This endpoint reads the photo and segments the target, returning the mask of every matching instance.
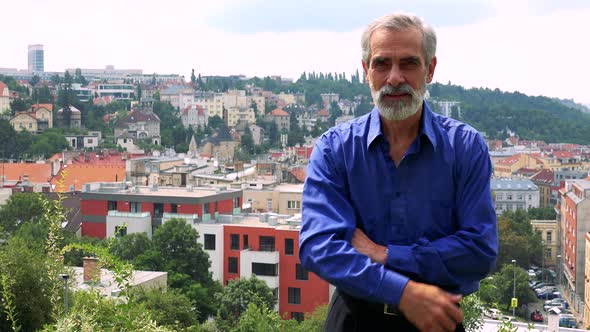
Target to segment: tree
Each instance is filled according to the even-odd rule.
[[[36,73],[35,76],[34,74],[30,80],[29,79],[29,84],[33,87],[34,87],[40,82],[40,78]]]
[[[208,121],[208,125],[211,129],[216,130],[220,128],[224,123],[223,119],[217,115],[210,117]]]
[[[530,219],[533,220],[555,220],[556,218],[556,213],[554,208],[552,207],[549,207],[545,208],[529,208],[527,211]]]
[[[0,119],[0,141],[3,144],[0,144],[0,157],[3,161],[6,158],[10,158],[17,153],[18,150],[15,150],[16,138],[16,132],[7,120],[3,119]]]
[[[0,331],[7,331],[12,330],[10,325],[6,319],[6,293],[15,294],[13,306],[18,323],[23,331],[35,331],[41,329],[45,324],[50,323],[50,315],[52,306],[48,292],[50,283],[55,282],[49,276],[46,268],[47,256],[35,246],[31,247],[27,241],[18,237],[12,237],[0,251],[0,276],[6,276],[11,281],[0,287],[2,296],[0,300]]]
[[[254,274],[251,278],[247,279],[241,278],[236,280],[230,281],[228,285],[224,288],[222,292],[215,295],[215,297],[219,303],[216,320],[218,326],[222,330],[229,330],[234,327],[238,322],[240,315],[247,310],[249,304],[251,303],[268,308],[273,308],[276,302],[272,292],[265,282],[257,278]]]
[[[197,87],[196,86],[196,78],[195,74],[194,69],[192,69],[191,74],[191,83],[193,88]]]
[[[246,310],[240,315],[238,325],[230,331],[237,332],[267,332],[280,331],[283,324],[279,315],[273,310],[264,305],[258,305],[252,302],[247,305]]]
[[[123,261],[129,262],[135,265],[135,260],[140,257],[144,253],[149,251],[153,249],[153,245],[151,239],[149,239],[146,233],[133,233],[122,237],[116,238],[111,244],[109,250],[111,253]]]
[[[12,115],[14,116],[16,113],[26,111],[28,107],[28,103],[23,99],[19,98],[17,98],[10,102],[11,114]]]
[[[88,84],[86,78],[83,76],[80,68],[76,68],[75,71],[74,82],[83,85],[81,86],[85,86]]]
[[[536,297],[534,293],[530,288],[528,284],[528,274],[521,268],[512,264],[506,264],[500,271],[493,276],[493,283],[496,288],[498,296],[499,304],[505,304],[507,311],[510,307],[510,305],[513,294],[514,281],[516,280],[516,296],[518,299],[519,303],[524,304],[530,303],[536,301]]]
[[[151,316],[159,325],[164,326],[176,331],[182,330],[198,324],[197,314],[191,302],[187,297],[176,290],[172,289],[165,292],[159,289],[145,289],[141,288],[133,292],[133,295],[138,304],[150,312]]]
[[[39,223],[43,214],[43,201],[47,199],[41,193],[14,193],[8,200],[5,205],[0,207],[0,227],[9,234],[11,234],[19,228],[23,223],[28,222]]]
[[[500,269],[506,264],[511,264],[511,260],[514,259],[522,266],[528,266],[532,264],[541,265],[541,238],[539,232],[534,232],[528,216],[526,212],[522,210],[517,210],[516,212],[508,211],[501,215],[498,219],[499,249],[498,257],[496,267]]]

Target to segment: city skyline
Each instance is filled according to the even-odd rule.
[[[27,45],[44,44],[46,71],[63,71],[68,68],[102,68],[112,64],[118,69],[142,69],[144,73],[179,74],[189,80],[191,69],[203,75],[234,75],[259,76],[278,75],[296,80],[304,72],[345,72],[348,77],[357,70],[361,71],[360,50],[360,36],[365,26],[374,18],[385,13],[401,10],[416,13],[434,26],[438,34],[438,64],[433,81],[444,83],[450,82],[467,87],[485,87],[536,95],[572,99],[580,103],[590,104],[590,96],[586,91],[584,81],[590,70],[575,60],[590,51],[590,46],[580,42],[578,37],[590,33],[590,5],[580,1],[558,4],[548,1],[468,1],[454,0],[441,4],[434,1],[415,1],[410,4],[393,1],[372,0],[362,4],[352,2],[344,4],[331,0],[316,3],[308,0],[276,3],[264,0],[246,0],[200,1],[196,4],[172,0],[164,7],[152,1],[128,1],[121,3],[108,0],[96,8],[87,8],[77,2],[59,1],[57,6],[34,0],[6,3],[6,26],[20,26],[3,41],[0,67],[27,69]],[[62,15],[68,19],[55,19]]]

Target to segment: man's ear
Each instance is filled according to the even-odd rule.
[[[428,70],[427,83],[431,83],[432,81],[435,70],[436,64],[437,64],[437,60],[436,56],[434,56],[431,61]]]

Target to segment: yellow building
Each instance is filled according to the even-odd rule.
[[[517,154],[500,160],[499,160],[494,163],[494,175],[498,177],[511,177],[513,173],[522,168],[539,169],[543,168],[543,162],[536,157],[528,154]]]
[[[35,104],[26,112],[19,112],[13,117],[9,121],[13,128],[17,131],[25,130],[34,133],[42,132],[49,128],[53,128],[53,117],[52,113],[53,107],[51,104]]]
[[[544,261],[546,266],[556,266],[557,262],[558,248],[558,229],[559,231],[557,220],[531,220],[530,222],[534,231],[540,232],[543,243],[543,255]]]
[[[246,188],[243,192],[243,198],[245,202],[250,202],[252,205],[252,211],[261,212],[269,212],[292,215],[301,213],[301,205],[303,188],[303,184],[280,184],[273,188],[263,189],[252,189]]]

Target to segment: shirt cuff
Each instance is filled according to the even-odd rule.
[[[386,267],[393,270],[398,271],[404,271],[414,273],[418,272],[418,267],[411,246],[389,245],[387,247],[388,250],[386,262]]]
[[[391,270],[385,269],[385,273],[380,285],[376,290],[375,294],[382,299],[380,299],[379,302],[386,303],[391,305],[398,306],[402,295],[409,280],[409,278]]]

